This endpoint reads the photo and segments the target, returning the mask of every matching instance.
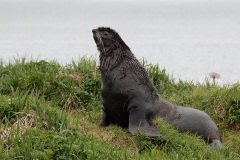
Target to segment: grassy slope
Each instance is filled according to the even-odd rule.
[[[116,126],[112,126],[104,128],[98,126],[101,115],[101,104],[99,92],[101,83],[100,74],[95,61],[90,59],[80,59],[78,63],[74,62],[65,66],[60,66],[57,62],[36,61],[25,62],[25,59],[21,59],[12,64],[0,64],[0,134],[4,135],[0,143],[0,159],[11,159],[15,158],[22,159],[119,159],[240,159],[240,140],[239,136],[240,108],[240,83],[229,86],[223,86],[213,85],[207,79],[205,84],[195,84],[191,82],[180,81],[176,83],[173,78],[168,75],[164,69],[162,70],[156,65],[143,63],[149,74],[160,96],[167,100],[180,105],[197,108],[206,112],[212,117],[217,124],[221,132],[223,141],[224,148],[220,151],[216,151],[210,150],[203,140],[195,135],[187,133],[180,133],[161,119],[156,120],[157,125],[163,136],[157,139],[150,139],[141,135],[133,136],[129,134],[127,130]],[[7,133],[7,128],[12,131]]]

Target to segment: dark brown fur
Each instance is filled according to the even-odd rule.
[[[100,53],[100,67],[102,78],[102,88],[101,93],[103,105],[103,114],[100,126],[107,126],[111,124],[116,124],[124,127],[128,127],[130,132],[134,134],[139,132],[151,137],[157,137],[161,135],[154,123],[155,118],[159,116],[163,118],[168,122],[181,131],[187,131],[198,134],[198,135],[203,137],[213,148],[221,148],[221,141],[220,134],[216,125],[206,113],[196,109],[179,106],[170,103],[158,96],[145,70],[134,56],[130,49],[116,32],[109,28],[102,27],[93,30],[94,39]]]

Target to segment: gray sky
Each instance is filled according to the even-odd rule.
[[[41,55],[40,58],[52,59],[57,57],[61,61],[70,60],[79,56],[91,54],[99,55],[92,37],[91,29],[101,26],[107,26],[112,28],[119,32],[121,36],[131,49],[137,58],[146,57],[149,62],[158,63],[162,66],[165,66],[170,73],[174,73],[178,77],[187,77],[189,80],[199,78],[204,79],[207,73],[213,71],[220,73],[223,78],[228,82],[229,77],[234,78],[230,81],[237,81],[232,75],[239,75],[239,72],[235,70],[239,67],[240,33],[240,0],[26,0],[25,0],[0,0],[0,50],[1,58],[6,59],[16,54],[23,55]]]

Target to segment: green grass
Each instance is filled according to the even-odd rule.
[[[93,59],[82,58],[78,61],[73,61],[65,66],[61,65],[54,61],[47,62],[43,60],[37,61],[27,61],[24,57],[12,63],[5,64],[0,60],[0,133],[4,138],[0,142],[0,159],[142,159],[146,160],[163,159],[240,159],[240,139],[239,134],[240,124],[240,84],[229,85],[221,86],[216,83],[212,83],[212,79],[207,79],[203,84],[179,80],[175,80],[173,76],[168,74],[166,69],[162,69],[157,65],[149,64],[145,61],[142,61],[159,95],[170,102],[185,106],[196,108],[207,112],[217,124],[220,130],[222,136],[224,148],[216,151],[208,148],[208,146],[201,138],[189,133],[180,133],[160,118],[155,121],[163,136],[159,138],[155,139],[148,138],[141,135],[132,136],[128,131],[117,126],[111,126],[104,128],[98,126],[101,116],[101,100],[100,96],[101,80],[100,73],[96,61]],[[6,134],[7,129],[11,131]]]

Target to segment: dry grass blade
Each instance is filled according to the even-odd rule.
[[[13,138],[15,138],[17,134],[20,134],[21,135],[25,133],[28,128],[33,128],[34,125],[35,113],[34,111],[29,111],[31,112],[27,114],[21,118],[16,121],[12,126],[7,128],[4,130],[3,131],[1,137],[0,137],[3,142],[6,143],[8,139],[8,138],[12,133],[13,130],[18,130],[18,133],[14,132]]]

